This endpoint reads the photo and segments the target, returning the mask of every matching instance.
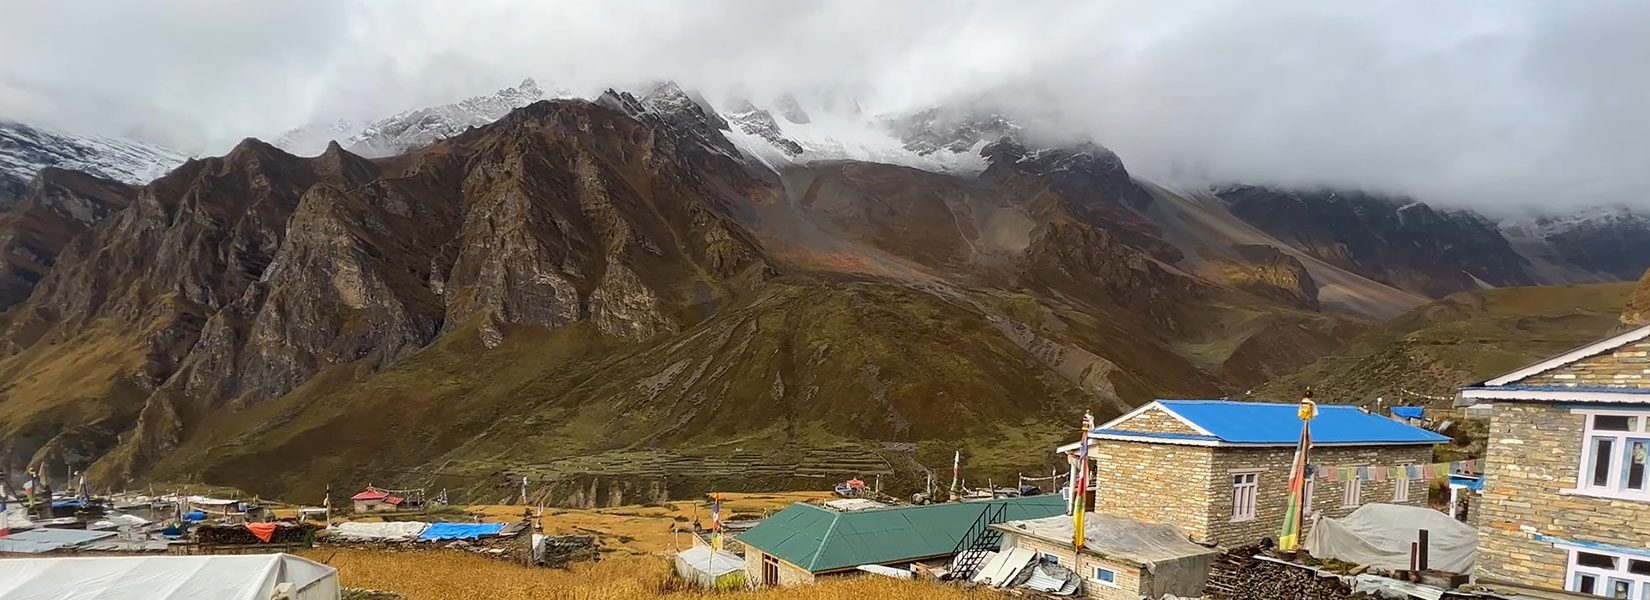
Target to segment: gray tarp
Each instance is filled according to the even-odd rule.
[[[1209,567],[1220,551],[1194,543],[1180,530],[1172,525],[1149,523],[1103,514],[1090,514],[1085,519],[1085,551],[1138,564],[1153,574],[1152,585],[1145,592],[1154,599],[1166,594],[1195,596],[1200,594],[1206,581]],[[1073,538],[1072,517],[1056,516],[1047,518],[1003,523],[1009,530],[1056,542],[1067,543]]]
[[[1429,533],[1429,568],[1458,573],[1471,573],[1476,565],[1478,535],[1473,528],[1441,512],[1425,508],[1386,504],[1368,504],[1341,519],[1315,517],[1305,545],[1306,551],[1316,558],[1331,558],[1357,564],[1386,569],[1408,569],[1410,564],[1410,544],[1419,540],[1419,530],[1426,529]]]

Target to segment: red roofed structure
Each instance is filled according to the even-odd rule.
[[[350,497],[354,504],[354,511],[359,512],[377,512],[397,510],[405,502],[404,498],[392,495],[386,490],[380,489],[369,485],[365,490]]]

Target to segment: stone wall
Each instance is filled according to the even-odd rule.
[[[1197,539],[1229,548],[1255,543],[1264,538],[1277,539],[1288,497],[1288,482],[1294,457],[1294,448],[1271,447],[1267,448],[1216,448],[1213,453],[1206,497],[1207,537]],[[1320,447],[1313,450],[1310,462],[1326,467],[1359,466],[1392,466],[1432,463],[1432,447],[1424,445],[1405,446],[1341,447]],[[1343,517],[1357,508],[1344,505],[1347,483],[1334,481],[1332,477],[1325,475],[1317,478],[1312,503],[1313,514],[1323,514],[1330,518]],[[1256,518],[1242,521],[1232,520],[1233,495],[1232,474],[1259,471]],[[1363,481],[1359,505],[1373,503],[1394,503],[1397,481],[1390,480],[1385,482]],[[1423,479],[1410,480],[1409,500],[1400,504],[1427,507],[1429,482]]]
[[[779,587],[786,587],[811,584],[815,581],[814,575],[806,570],[779,559]],[[766,555],[759,550],[747,546],[744,556],[748,582],[755,587],[764,585],[762,566],[762,558]]]
[[[1208,447],[1102,440],[1096,440],[1091,448],[1091,458],[1096,466],[1096,511],[1151,523],[1168,523],[1182,528],[1193,539],[1202,541],[1207,538],[1208,513],[1212,449]]]
[[[1650,547],[1650,503],[1607,499],[1561,493],[1576,487],[1583,447],[1584,416],[1549,404],[1504,402],[1495,404],[1491,421],[1484,494],[1478,509],[1480,547],[1477,577],[1551,589],[1562,589],[1566,582],[1568,552],[1534,538],[1535,534],[1638,548]]]
[[[1621,387],[1650,388],[1650,339],[1623,346],[1610,353],[1591,357],[1525,378],[1515,383],[1522,385],[1563,385],[1585,387]]]
[[[1004,532],[1002,549],[1019,547],[1033,550],[1041,554],[1049,554],[1058,558],[1060,565],[1074,570],[1082,579],[1082,596],[1098,600],[1138,600],[1148,588],[1142,569],[1122,562],[1109,560],[1086,553],[1079,558],[1070,544],[1061,544],[1011,532]],[[1103,584],[1094,579],[1094,567],[1103,567],[1116,573],[1115,586]]]
[[[1156,433],[1171,433],[1197,435],[1199,433],[1163,410],[1156,408],[1151,408],[1132,418],[1117,424],[1111,429]]]

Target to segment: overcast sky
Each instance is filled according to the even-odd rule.
[[[756,95],[795,89],[850,89],[869,111],[907,110],[988,89],[1041,89],[1038,111],[1058,110],[1061,130],[1091,137],[1120,153],[1132,170],[1156,180],[1190,183],[1231,181],[1302,186],[1338,186],[1415,195],[1431,202],[1489,208],[1650,202],[1650,1],[1326,1],[1212,0],[1197,2],[805,2],[801,1],[511,2],[500,0],[247,0],[0,0],[0,117],[90,133],[140,137],[189,151],[220,152],[244,136],[270,137],[308,120],[375,117],[491,91],[530,76],[586,93],[611,85],[667,77],[711,93],[737,86]]]

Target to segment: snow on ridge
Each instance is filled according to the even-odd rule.
[[[304,125],[284,133],[273,144],[296,155],[311,156],[321,153],[330,141],[337,141],[351,152],[369,157],[378,157],[396,155],[498,120],[513,110],[543,99],[572,97],[572,92],[558,86],[546,92],[534,79],[528,78],[516,86],[508,87],[491,94],[473,96],[454,103],[409,110],[364,125],[342,120],[331,123],[313,123]]]
[[[43,168],[54,167],[78,171],[134,184],[146,184],[188,160],[188,155],[163,147],[134,140],[80,135],[38,128],[15,122],[0,121],[0,197],[8,191],[19,191]]]

